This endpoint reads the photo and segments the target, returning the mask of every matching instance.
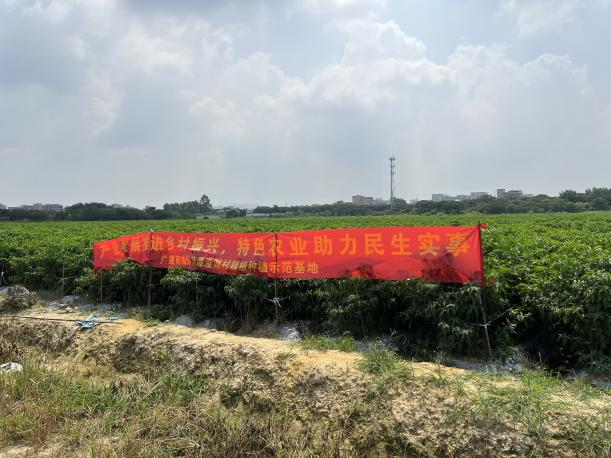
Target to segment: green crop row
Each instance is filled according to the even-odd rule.
[[[487,276],[497,280],[485,288],[484,295],[478,285],[433,284],[417,280],[381,281],[362,279],[332,280],[278,280],[278,296],[284,298],[278,310],[270,300],[274,295],[274,280],[245,276],[224,276],[173,269],[152,271],[151,312],[161,320],[186,311],[197,319],[222,317],[235,326],[275,319],[278,313],[286,320],[308,320],[325,332],[351,335],[358,338],[392,334],[398,347],[413,355],[439,351],[467,355],[483,355],[485,350],[482,322],[482,301],[484,297],[493,349],[498,353],[519,345],[551,366],[568,368],[585,367],[608,370],[611,366],[611,212],[595,212],[576,214],[514,215],[487,216],[482,220],[489,225],[483,238]],[[62,277],[64,293],[82,293],[98,299],[102,285],[102,300],[142,306],[148,302],[149,268],[130,262],[121,263],[110,271],[94,275],[92,269],[92,242],[149,230],[163,231],[214,232],[287,231],[325,228],[436,225],[475,225],[481,216],[398,216],[371,217],[246,218],[216,221],[184,221],[0,223],[0,268],[7,283],[24,285],[30,288],[59,291]]]

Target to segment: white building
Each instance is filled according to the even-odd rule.
[[[497,188],[497,198],[520,198],[524,197],[524,194],[522,190],[513,190],[507,191],[503,188],[499,188],[498,190]]]
[[[356,195],[352,196],[352,204],[357,205],[369,205],[373,204],[374,198],[360,195]]]
[[[482,197],[490,196],[490,194],[486,192],[471,192],[470,195],[470,199],[474,199],[472,200],[478,199]]]

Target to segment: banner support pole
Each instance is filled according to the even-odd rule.
[[[5,280],[4,262],[2,262],[2,264],[0,266],[0,286],[2,286],[2,283],[5,282],[8,286],[8,281]]]
[[[277,232],[274,233],[275,245],[275,261],[274,284],[274,297],[273,301],[275,309],[275,321],[278,322],[279,320],[279,300],[277,290],[277,279],[279,266],[278,265],[278,236]]]
[[[148,288],[147,307],[150,308],[151,304],[151,299],[152,279],[152,269],[150,265],[148,267],[149,274],[148,277]]]
[[[150,310],[151,305],[152,283],[152,268],[150,264],[151,255],[152,249],[152,239],[153,231],[154,230],[150,229],[149,234],[148,257],[147,262],[149,274],[148,277],[148,289],[147,306]]]
[[[198,288],[199,290],[198,281],[199,277],[199,273],[196,273],[197,276],[195,280],[195,300],[197,305],[199,305]]]
[[[103,272],[100,272],[99,277],[100,275],[100,280],[99,297],[99,303],[102,304],[103,300]]]
[[[60,298],[61,300],[64,296],[64,291],[65,273],[65,265],[66,264],[62,263],[62,276],[60,280]]]
[[[482,226],[480,221],[478,219],[477,229],[478,227],[478,239],[480,247],[480,263],[481,271],[480,294],[480,303],[482,314],[484,331],[485,335],[488,358],[490,360],[492,360],[492,351],[488,329],[489,323],[487,319],[486,308],[486,296],[485,287],[486,285],[484,269],[484,256],[482,238]]]
[[[485,335],[487,348],[488,358],[490,360],[492,360],[492,351],[489,334],[488,327],[490,323],[487,320],[486,309],[485,305],[486,301],[485,285],[481,285],[480,290],[481,298],[480,296],[480,301],[482,313],[484,324],[483,324]]]

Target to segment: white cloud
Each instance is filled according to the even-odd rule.
[[[145,28],[139,25],[135,25],[123,36],[118,44],[119,54],[123,59],[125,65],[128,65],[137,70],[142,70],[149,73],[159,69],[170,69],[184,72],[188,70],[192,63],[191,56],[191,52],[188,48],[181,46],[180,39],[180,30],[172,30],[173,40],[162,36],[154,35],[149,34]]]
[[[377,22],[371,18],[367,19],[355,19],[338,21],[335,26],[347,35],[349,39],[345,46],[342,62],[347,65],[356,64],[366,64],[374,60],[385,58],[394,58],[412,61],[424,59],[426,48],[422,42],[405,34],[395,22],[391,21],[383,23]]]
[[[501,4],[501,11],[508,14],[515,16],[518,29],[521,36],[528,37],[544,32],[559,28],[576,20],[577,16],[577,12],[583,0],[503,0]]]
[[[443,63],[431,60],[422,41],[408,34],[394,20],[379,20],[369,15],[345,19],[340,1],[335,4],[341,11],[319,29],[344,41],[336,59],[295,76],[275,56],[264,50],[244,51],[244,43],[236,43],[237,20],[215,25],[196,15],[178,18],[163,14],[139,15],[121,5],[106,4],[97,12],[75,2],[59,22],[51,20],[42,28],[40,15],[23,15],[15,6],[0,12],[0,31],[25,40],[19,51],[0,46],[0,62],[13,73],[0,74],[0,162],[22,160],[30,169],[6,177],[13,202],[34,199],[35,183],[50,175],[72,186],[56,189],[52,199],[68,203],[78,200],[118,201],[140,205],[191,198],[207,191],[215,201],[316,202],[347,198],[355,192],[382,196],[386,191],[386,157],[391,151],[399,157],[398,187],[403,197],[424,197],[433,192],[458,192],[514,186],[535,192],[604,184],[604,171],[611,168],[608,123],[611,103],[597,92],[590,80],[587,66],[568,56],[542,52],[524,62],[510,55],[510,46],[472,44],[456,48]],[[104,178],[109,186],[103,189],[89,187],[92,173]],[[31,157],[37,154],[49,160],[33,171]],[[33,35],[36,46],[24,39]]]
[[[105,132],[111,127],[118,115],[121,102],[121,94],[118,89],[114,87],[109,77],[104,75],[101,71],[91,72],[89,81],[84,90],[83,97],[85,118],[89,123],[91,134],[97,136]]]
[[[527,38],[543,33],[559,29],[568,24],[578,21],[583,12],[589,8],[607,8],[611,7],[611,0],[501,0],[498,12],[515,18],[517,28],[520,36]]]

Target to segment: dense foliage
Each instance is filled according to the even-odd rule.
[[[611,212],[532,215],[494,215],[483,218],[489,227],[484,236],[487,275],[497,281],[484,288],[493,349],[499,353],[519,344],[542,360],[555,367],[590,367],[604,369],[611,367]],[[147,304],[149,269],[129,261],[95,277],[92,271],[92,242],[152,229],[202,232],[299,230],[346,227],[475,224],[479,216],[431,216],[397,215],[375,217],[242,218],[212,221],[147,221],[84,223],[0,223],[0,268],[9,284],[23,284],[31,288],[59,291],[62,276],[64,293],[79,292],[98,298],[101,284],[104,301],[120,301],[133,305]],[[402,350],[412,354],[440,351],[470,355],[484,354],[480,286],[471,284],[463,285],[434,284],[416,280],[387,282],[362,279],[343,280],[278,280],[278,296],[284,298],[280,312],[285,320],[310,320],[326,332],[341,334],[348,333],[357,338],[391,334]],[[244,276],[223,276],[177,270],[152,270],[152,309],[160,318],[165,319],[182,312],[194,313],[196,319],[223,317],[236,325],[274,319],[277,311],[270,300],[274,295],[273,280]]]

